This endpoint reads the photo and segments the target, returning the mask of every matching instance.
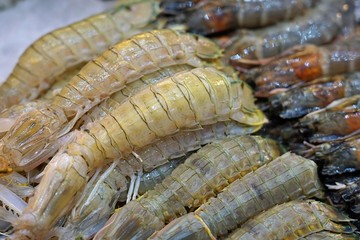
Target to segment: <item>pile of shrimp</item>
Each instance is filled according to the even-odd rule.
[[[245,0],[223,1],[197,0],[137,0],[120,2],[112,9],[43,35],[25,50],[12,72],[0,89],[0,233],[10,239],[298,239],[359,239],[356,213],[360,213],[359,175],[360,129],[360,34],[356,28],[355,5],[354,0]]]
[[[319,165],[322,181],[326,187],[326,192],[332,204],[349,213],[351,217],[358,219],[360,197],[356,188],[360,183],[359,179],[360,161],[360,114],[359,110],[360,98],[360,77],[359,73],[360,67],[359,63],[360,57],[360,36],[355,24],[354,30],[349,35],[338,37],[333,41],[323,45],[305,44],[297,45],[271,59],[264,59],[260,66],[254,66],[237,65],[241,74],[254,88],[254,93],[258,98],[257,104],[271,120],[262,130],[262,135],[275,138],[284,144],[288,150],[313,160]],[[359,226],[359,222],[355,223]]]

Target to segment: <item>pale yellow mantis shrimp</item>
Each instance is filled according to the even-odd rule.
[[[64,72],[58,76],[54,78],[55,83],[44,93],[35,100],[28,102],[11,106],[11,107],[7,108],[0,112],[0,138],[4,136],[7,131],[13,126],[17,119],[22,115],[29,113],[34,110],[44,108],[48,106],[51,102],[54,97],[60,90],[64,86],[76,75],[85,64],[83,63],[68,69]]]
[[[49,107],[35,110],[25,116],[21,117],[2,139],[0,143],[0,173],[7,173],[13,170],[30,170],[49,157],[48,151],[53,148],[52,143],[71,130],[78,119],[90,109],[114,93],[124,88],[128,83],[133,82],[148,74],[174,65],[185,64],[195,67],[199,67],[219,59],[221,51],[212,41],[200,36],[164,29],[139,34],[114,46],[104,53],[84,66],[81,70],[55,97]]]
[[[80,236],[86,239],[90,236],[98,231],[105,223],[107,219],[114,210],[116,201],[114,198],[121,202],[129,201],[132,196],[137,197],[137,192],[141,195],[150,189],[153,189],[156,183],[160,183],[162,179],[169,175],[174,168],[184,161],[184,157],[190,152],[195,150],[208,143],[220,140],[230,136],[244,135],[255,131],[256,129],[238,123],[234,121],[227,122],[218,122],[214,124],[204,126],[202,129],[194,131],[179,131],[178,133],[162,138],[154,143],[136,151],[137,155],[142,159],[142,163],[133,155],[128,156],[126,161],[116,161],[99,176],[95,174],[88,183],[83,193],[83,195],[72,210],[64,228],[59,228],[59,236],[63,239],[69,239],[75,236]],[[135,178],[135,172],[139,173],[144,172],[143,174],[138,174]]]
[[[67,69],[80,63],[89,61],[108,48],[120,41],[140,32],[156,28],[156,21],[159,11],[158,1],[154,0],[137,0],[133,1],[126,1],[114,9],[97,15],[92,16],[83,20],[53,31],[41,37],[25,50],[11,74],[0,88],[0,111],[13,105],[35,99],[45,90],[51,86],[55,77]]]
[[[264,210],[276,205],[290,200],[315,196],[323,197],[323,188],[318,177],[316,164],[310,160],[291,154],[287,153],[273,160],[266,161],[258,168],[242,177],[235,178],[215,195],[214,191],[205,195],[200,191],[194,193],[194,189],[205,189],[217,183],[222,183],[219,177],[227,171],[237,171],[230,165],[228,169],[223,157],[218,158],[220,171],[213,175],[215,179],[211,180],[207,178],[213,172],[203,170],[199,160],[195,161],[199,172],[205,172],[204,176],[207,181],[203,184],[186,171],[179,175],[180,179],[178,185],[180,185],[176,191],[172,189],[177,186],[174,184],[167,189],[167,183],[166,179],[152,191],[140,198],[136,202],[132,201],[114,214],[103,229],[98,232],[95,239],[131,239],[135,237],[145,238],[157,230],[161,230],[152,236],[153,239],[214,239],[227,234],[230,230],[234,229],[242,223]],[[181,205],[185,202],[189,202],[190,196],[197,197],[196,193],[203,197],[210,196],[208,200],[199,206],[196,210],[172,221],[164,228],[164,219],[171,220],[168,216],[181,209]],[[170,193],[175,191],[174,197],[167,197]],[[186,182],[190,182],[188,187],[182,188]],[[151,223],[146,219],[151,218]]]
[[[86,130],[74,132],[72,142],[59,152],[55,156],[45,168],[43,177],[23,214],[14,225],[16,232],[12,237],[17,239],[21,236],[36,237],[44,237],[48,233],[47,229],[51,228],[68,211],[75,196],[84,186],[88,177],[97,168],[116,159],[125,157],[133,153],[135,148],[140,148],[153,142],[157,139],[176,133],[181,129],[197,129],[204,125],[212,124],[221,121],[233,120],[245,125],[260,126],[267,120],[255,104],[251,89],[242,81],[227,76],[213,68],[197,68],[190,71],[180,73],[166,79],[155,85],[149,86],[130,98],[99,121],[92,123]]]
[[[303,239],[358,239],[357,237],[351,234],[355,231],[355,227],[351,223],[352,219],[350,218],[333,207],[324,203],[312,200],[302,201],[298,200],[282,204],[274,207],[260,214],[244,223],[240,228],[232,233],[226,240],[249,240],[278,239],[288,239],[290,240]]]

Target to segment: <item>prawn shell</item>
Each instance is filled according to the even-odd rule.
[[[346,136],[355,132],[360,129],[360,120],[359,122],[360,113],[357,105],[360,98],[360,95],[355,95],[350,97],[339,99],[333,102],[326,107],[317,111],[308,114],[300,119],[298,125],[302,133],[306,133],[308,134],[314,132],[309,139],[312,142],[324,142],[328,140],[336,140],[342,136]]]
[[[296,46],[288,51],[288,53],[268,63],[263,67],[254,71],[249,76],[255,77],[256,90],[255,95],[259,97],[268,97],[286,89],[296,84],[312,81],[320,77],[330,76],[358,71],[360,67],[360,35],[355,33],[349,37],[324,46],[304,45]],[[273,69],[279,69],[276,71]]]
[[[236,29],[237,28],[253,28],[262,27],[292,18],[297,15],[301,15],[308,9],[312,7],[316,1],[309,0],[291,1],[282,0],[264,1],[250,1],[239,0],[235,1],[206,1],[203,3],[197,5],[186,12],[186,24],[191,32],[203,35],[207,35]]]
[[[298,17],[291,21],[277,24],[277,25],[254,31],[239,32],[238,38],[231,47],[226,50],[225,58],[232,65],[240,70],[260,65],[269,61],[292,47],[298,45],[309,44],[320,45],[330,43],[341,31],[344,25],[353,26],[356,24],[350,21],[345,23],[347,15],[353,15],[353,3],[346,0],[336,1],[338,0],[320,0],[314,8],[310,9],[303,15]],[[313,31],[319,32],[314,36]],[[271,20],[276,19],[276,17],[272,17]],[[299,4],[296,0],[294,3]],[[276,15],[281,17],[281,14]],[[300,13],[302,11],[296,11]],[[282,13],[285,14],[284,10]]]
[[[333,101],[345,97],[349,97],[353,95],[360,94],[360,74],[357,72],[354,73],[322,78],[313,81],[307,84],[302,85],[277,94],[273,96],[269,99],[273,108],[280,110],[279,117],[286,118],[293,118],[300,117],[309,113],[325,107]]]

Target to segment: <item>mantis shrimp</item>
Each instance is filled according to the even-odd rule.
[[[84,187],[87,177],[93,173],[96,169],[114,160],[128,156],[138,149],[153,142],[157,139],[176,133],[181,129],[197,129],[202,126],[222,121],[234,120],[244,125],[255,126],[261,126],[265,120],[264,116],[254,103],[251,90],[244,82],[231,78],[212,68],[197,68],[188,72],[179,73],[156,84],[148,87],[131,97],[101,120],[93,123],[87,128],[81,131],[75,131],[72,135],[72,141],[55,155],[46,167],[41,181],[19,220],[14,225],[15,231],[13,239],[23,235],[31,237],[46,235],[49,228],[55,225],[59,218],[67,212],[75,196]]]
[[[75,124],[81,126],[86,126],[90,122],[101,119],[110,111],[118,106],[127,99],[131,96],[136,94],[139,91],[149,85],[155,84],[160,81],[167,77],[173,76],[175,74],[182,71],[187,71],[195,68],[186,64],[176,65],[167,67],[159,70],[150,74],[148,74],[137,80],[128,84],[125,88],[113,94],[107,99],[102,102],[98,105],[94,107]]]
[[[5,186],[1,184],[0,185],[0,231],[3,232],[7,231],[10,228],[11,224],[9,223],[16,221],[19,216],[27,205],[28,204],[16,194],[10,190]]]
[[[217,141],[229,136],[244,135],[253,132],[252,127],[247,127],[232,121],[228,122],[218,122],[214,124],[208,125],[199,130],[193,131],[181,131],[171,136],[165,137],[154,143],[136,151],[137,155],[144,161],[140,164],[138,160],[134,155],[130,155],[125,161],[117,162],[115,167],[114,163],[99,177],[93,176],[92,178],[100,179],[95,183],[91,180],[87,185],[83,194],[87,194],[86,197],[80,197],[81,201],[76,204],[77,207],[74,208],[66,225],[66,229],[61,231],[65,239],[72,238],[68,236],[75,234],[74,230],[79,234],[86,236],[90,235],[98,230],[98,227],[91,228],[95,225],[100,226],[106,223],[100,220],[102,219],[106,221],[115,207],[111,202],[115,204],[113,198],[117,198],[120,201],[130,200],[132,195],[136,197],[137,193],[135,182],[140,182],[138,192],[141,194],[150,189],[153,189],[156,183],[160,182],[164,178],[178,165],[184,161],[183,159],[189,152],[193,151],[210,142]],[[143,176],[139,175],[135,180],[134,175],[135,172],[144,172]],[[132,178],[129,186],[128,177]],[[112,184],[104,184],[109,181]],[[129,189],[128,195],[125,193]],[[134,189],[133,194],[130,189]],[[139,176],[141,176],[141,180],[139,181]]]
[[[28,114],[18,119],[16,123],[0,141],[0,172],[5,174],[14,170],[25,170],[21,167],[26,165],[27,171],[48,158],[52,148],[56,148],[57,140],[72,129],[78,119],[93,107],[112,94],[124,88],[128,83],[136,81],[145,75],[150,74],[161,69],[176,65],[185,64],[195,67],[199,67],[218,60],[221,51],[213,42],[200,36],[178,32],[173,30],[163,29],[139,34],[114,46],[104,53],[84,66],[81,70],[54,98],[49,107],[35,110]]]
[[[1,184],[14,193],[21,198],[26,198],[32,196],[34,192],[34,188],[28,184],[30,183],[29,182],[27,178],[20,174],[16,172],[14,172],[8,175],[0,177],[0,184]],[[11,199],[7,201],[11,202]],[[6,196],[7,195],[3,196],[6,197]]]
[[[44,108],[48,106],[54,97],[60,90],[60,89],[70,81],[72,77],[76,75],[83,66],[85,64],[80,64],[72,68],[67,69],[66,71],[55,78],[55,83],[42,95],[36,100],[12,106],[0,112],[0,137],[3,137],[8,130],[13,126],[17,118],[18,118],[22,115],[29,113],[34,110]]]
[[[338,233],[336,233],[328,231],[322,231],[314,233],[308,235],[302,239],[306,240],[329,240],[333,239],[342,240],[354,240],[358,239],[358,236],[354,234]]]
[[[207,145],[191,156],[182,164],[175,169],[170,176],[164,179],[162,183],[155,186],[155,189],[146,193],[136,201],[132,201],[117,211],[109,220],[106,226],[96,235],[95,239],[105,239],[112,235],[117,238],[124,239],[128,239],[135,237],[143,239],[148,237],[155,231],[160,229],[166,223],[182,215],[206,202],[210,197],[214,196],[233,181],[244,176],[249,172],[270,161],[281,154],[277,145],[274,141],[255,136],[240,136]]]
[[[337,236],[335,233],[346,234],[352,239],[356,239],[350,234],[355,231],[355,227],[351,223],[352,219],[330,206],[321,202],[311,200],[306,201],[293,201],[276,206],[259,215],[243,224],[240,228],[233,233],[226,239],[231,240],[241,240],[250,239],[254,240],[273,239],[319,239],[314,236]],[[339,238],[330,238],[334,240]]]
[[[215,197],[211,198],[194,212],[183,216],[171,222],[158,232],[153,235],[150,239],[181,239],[185,238],[192,239],[216,239],[216,237],[224,236],[230,231],[235,229],[250,218],[278,204],[301,198],[318,197],[323,198],[323,187],[317,174],[317,167],[314,162],[297,155],[289,153],[286,153],[281,156],[251,172],[240,179],[238,179],[233,182]],[[121,232],[121,228],[117,231],[107,231],[112,234]],[[101,231],[97,234],[101,236]]]
[[[120,167],[115,167],[118,161],[110,165],[101,175],[96,177],[95,181],[90,180],[83,192],[88,193],[77,202],[65,224],[64,228],[56,228],[57,236],[61,239],[73,239],[81,237],[83,239],[89,239],[103,226],[115,208],[115,204],[119,201],[124,201],[124,194],[126,200],[126,191],[128,188],[129,182],[121,172]],[[143,182],[160,182],[165,176],[169,175],[174,168],[184,160],[180,158],[163,165],[142,176],[139,187],[139,193],[153,188],[152,183],[144,187]]]
[[[295,52],[295,53],[287,55],[270,63],[259,69],[255,69],[247,76],[255,77],[256,90],[255,95],[261,97],[268,97],[278,93],[279,92],[296,84],[304,82],[308,82],[324,76],[329,76],[356,71],[360,68],[359,62],[360,56],[360,34],[355,34],[347,39],[325,46],[305,45],[295,47],[289,52]]]
[[[159,12],[158,2],[154,0],[137,0],[127,3],[121,4],[116,8],[107,12],[93,16],[81,21],[77,22],[44,35],[25,50],[9,77],[0,88],[0,111],[13,105],[34,99],[38,96],[52,84],[55,76],[59,75],[68,68],[76,65],[82,62],[87,62],[108,48],[121,40],[125,39],[140,32],[155,28],[154,23]]]

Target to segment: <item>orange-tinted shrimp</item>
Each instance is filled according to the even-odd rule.
[[[354,35],[348,39],[329,45],[320,47],[312,45],[308,45],[300,46],[295,48],[296,53],[279,59],[266,65],[262,68],[257,69],[252,72],[257,77],[255,78],[256,90],[255,95],[261,97],[268,97],[277,93],[281,90],[288,88],[294,84],[311,81],[320,77],[352,72],[360,69],[360,35]]]
[[[335,100],[342,98],[360,94],[360,72],[353,72],[355,73],[339,75],[330,77],[326,77],[309,82],[309,83],[294,87],[270,97],[269,99],[272,108],[280,112],[279,114],[281,118],[295,118],[303,116],[309,113],[320,109],[326,106]]]
[[[302,14],[307,10],[315,5],[316,0],[298,0],[294,1],[284,0],[267,0],[263,1],[253,0],[222,0],[218,1],[205,1],[190,9],[190,10],[186,15],[186,24],[190,32],[206,35],[231,30],[238,28],[253,28],[267,26]]]
[[[298,127],[300,128],[300,132],[311,135],[312,136],[308,139],[312,142],[324,142],[330,140],[335,140],[358,132],[360,128],[360,113],[359,109],[360,99],[360,95],[356,95],[354,96],[340,99],[333,102],[325,108],[319,110],[308,114],[299,120]]]

